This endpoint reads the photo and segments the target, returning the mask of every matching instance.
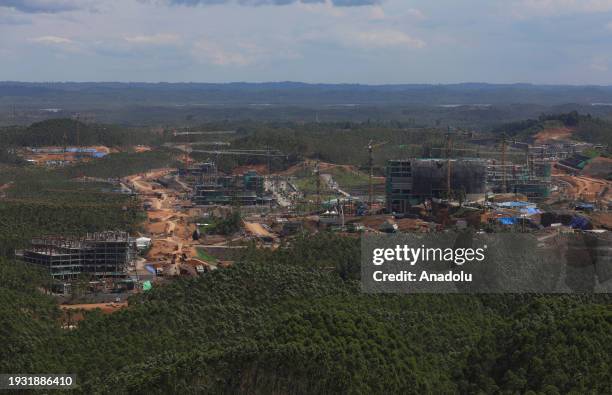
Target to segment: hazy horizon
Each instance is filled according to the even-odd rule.
[[[383,83],[343,82],[310,82],[294,80],[277,80],[247,81],[233,80],[213,82],[211,81],[177,81],[159,80],[155,81],[121,80],[0,80],[0,84],[14,83],[19,84],[152,84],[174,84],[178,85],[183,84],[220,85],[243,84],[257,85],[274,84],[318,85],[341,86],[387,87],[392,86],[458,86],[462,85],[515,86],[556,87],[595,87],[608,88],[612,87],[612,83],[604,84],[583,84],[577,83],[573,84],[549,83],[519,82],[514,82],[500,83],[479,81],[470,81],[439,83],[435,82],[405,82]]]

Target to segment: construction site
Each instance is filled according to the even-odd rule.
[[[104,279],[120,280],[125,283],[127,276],[129,265],[133,263],[136,253],[136,244],[135,239],[124,232],[102,232],[89,234],[81,237],[50,236],[33,239],[29,248],[15,252],[17,256],[26,262],[38,265],[47,269],[58,287],[63,289],[65,284],[76,280],[83,276],[89,280],[98,281]]]
[[[385,143],[371,141],[364,149],[368,162],[363,166],[330,163],[312,158],[284,166],[287,154],[273,149],[233,149],[228,141],[210,142],[214,149],[194,149],[194,143],[178,143],[165,145],[177,152],[180,166],[173,168],[156,169],[115,180],[115,191],[137,195],[146,216],[140,232],[130,235],[120,232],[109,232],[78,237],[42,237],[32,240],[31,246],[17,253],[22,260],[48,268],[56,282],[67,285],[85,277],[93,284],[104,283],[105,290],[141,292],[180,276],[199,276],[217,268],[231,266],[250,242],[262,248],[278,248],[300,234],[332,231],[356,238],[362,233],[431,232],[471,227],[478,230],[536,232],[608,231],[612,229],[610,206],[612,200],[611,159],[582,156],[585,146],[561,141],[528,143],[502,138],[494,146],[460,145],[453,141],[465,138],[463,134],[448,132],[444,146],[437,148],[441,156],[393,158],[382,157],[379,150]],[[221,171],[218,166],[222,157],[250,158],[253,165],[243,164]],[[272,170],[271,162],[276,159],[277,170]],[[374,164],[384,162],[382,169]]]
[[[268,195],[266,195],[264,186],[265,178],[252,169],[243,174],[223,175],[218,174],[215,162],[207,162],[198,165],[195,169],[193,167],[179,173],[187,174],[191,180],[185,180],[193,185],[193,194],[192,199],[195,205],[219,205],[236,204],[241,206],[270,205],[273,199]]]
[[[95,159],[102,158],[111,153],[111,149],[105,146],[77,147],[68,146],[64,147],[52,147],[29,147],[18,150],[17,154],[31,164],[41,166],[52,167],[63,166],[78,162],[86,162]]]

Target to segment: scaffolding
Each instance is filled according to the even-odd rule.
[[[131,237],[125,232],[100,232],[98,233],[89,233],[82,237],[50,236],[42,237],[33,239],[29,248],[17,253],[23,261],[47,268],[54,279],[58,280],[69,281],[77,279],[80,275],[85,275],[90,279],[118,279],[126,277],[128,265],[135,258],[136,246],[135,239]]]
[[[480,159],[405,159],[387,161],[386,174],[386,186],[387,208],[390,212],[403,213],[407,212],[412,205],[419,204],[430,199],[448,198],[449,183],[452,194],[468,201],[474,201],[483,200],[486,192],[486,171],[485,162]]]
[[[534,200],[545,198],[550,195],[552,162],[544,160],[535,160],[531,159],[527,164],[500,164],[494,161],[490,161],[487,165],[487,184],[493,192],[508,193],[520,193]]]
[[[264,196],[265,192],[265,177],[260,175],[254,171],[249,171],[242,175],[219,175],[216,166],[214,162],[207,162],[200,166],[201,171],[198,182],[194,184],[192,200],[196,205],[224,205],[237,204],[241,206],[249,206],[269,204],[272,198]]]

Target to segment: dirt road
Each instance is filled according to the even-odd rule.
[[[582,176],[565,175],[559,174],[554,176],[556,178],[567,183],[571,186],[565,190],[569,198],[578,200],[595,201],[595,200],[608,201],[612,200],[612,182],[606,180]]]
[[[153,187],[153,181],[170,173],[173,169],[164,168],[126,177],[125,182],[133,187],[136,192],[143,197],[143,201],[151,202],[151,208],[147,213],[147,220],[144,226],[147,234],[151,236],[151,247],[147,255],[147,261],[161,265],[164,269],[164,275],[176,275],[180,274],[178,267],[181,260],[185,255],[188,259],[192,257],[193,247],[192,234],[195,229],[195,225],[189,223],[190,213],[180,207],[190,202],[185,202],[180,199],[181,192],[161,186]],[[196,216],[201,213],[195,212]]]
[[[248,222],[244,221],[245,229],[249,232],[258,237],[274,238],[277,236],[265,229],[261,224],[253,222]]]
[[[89,311],[93,310],[98,309],[105,313],[111,313],[128,306],[127,300],[126,302],[108,303],[79,304],[65,305],[60,305],[61,310],[82,310]]]

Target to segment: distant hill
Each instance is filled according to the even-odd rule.
[[[0,81],[0,104],[63,104],[71,103],[92,104],[106,101],[110,105],[135,104],[147,105],[186,104],[223,104],[330,105],[424,104],[443,105],[528,103],[549,105],[569,103],[588,104],[612,104],[612,86],[575,86],[553,85],[468,83],[440,85],[416,84],[384,85],[337,84],[310,84],[295,82],[245,83],[132,83],[105,82],[101,83],[29,83]]]
[[[400,121],[413,126],[452,126],[476,128],[488,128],[507,122],[536,117],[543,113],[561,113],[577,111],[612,120],[612,86],[552,86],[521,84],[489,84],[475,83],[440,85],[417,85],[308,84],[295,82],[210,84],[206,83],[42,83],[0,82],[0,125],[29,124],[51,118],[69,118],[79,114],[91,121],[137,125],[197,125],[203,122],[233,120],[324,122],[349,121],[357,122],[378,121]]]
[[[540,143],[553,140],[566,140],[583,141],[598,144],[603,144],[612,147],[612,122],[589,115],[580,114],[575,111],[562,114],[542,115],[537,119],[530,119],[522,121],[505,124],[495,129],[494,133],[505,133],[509,136],[518,139]]]

